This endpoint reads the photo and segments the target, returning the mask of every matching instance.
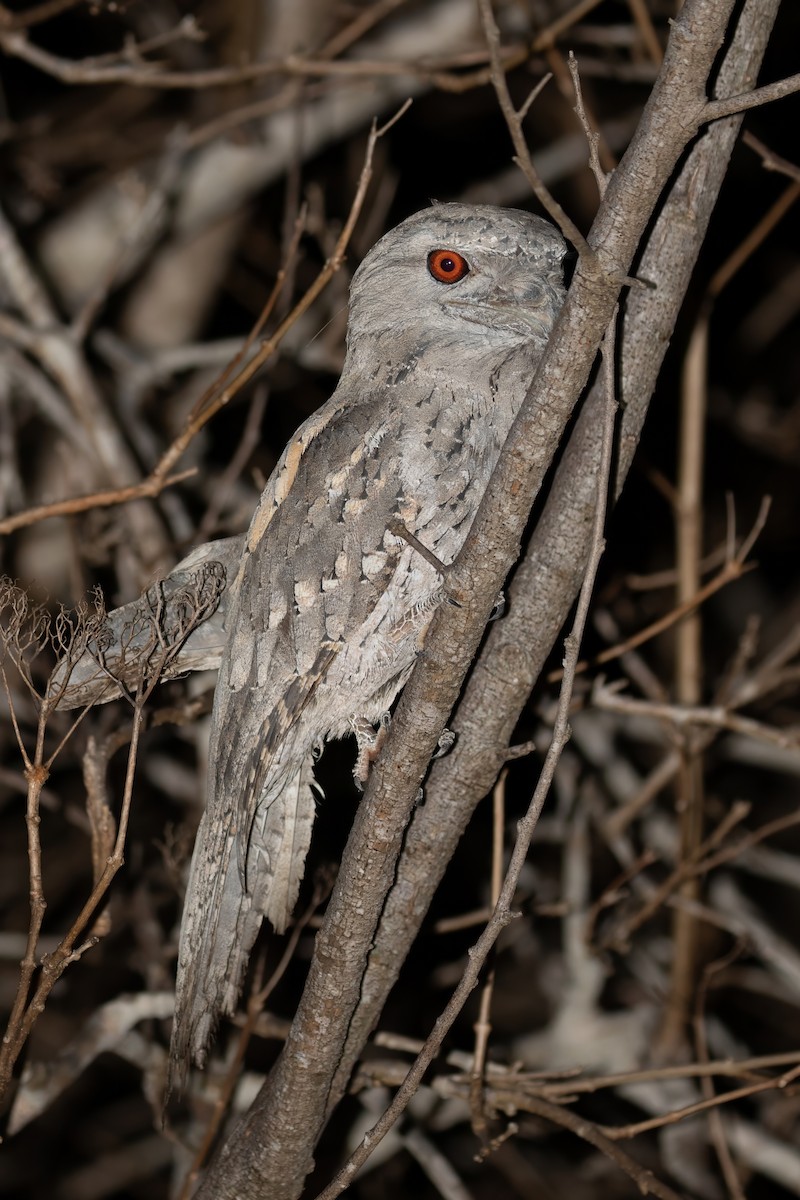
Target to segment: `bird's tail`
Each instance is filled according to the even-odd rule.
[[[296,901],[311,837],[315,809],[313,756],[309,754],[298,771],[283,780],[279,791],[259,804],[246,852],[246,871],[240,871],[233,820],[212,820],[207,810],[198,830],[184,906],[179,948],[175,1011],[170,1052],[169,1092],[181,1089],[191,1060],[203,1066],[207,1048],[221,1014],[234,1014],[250,954],[265,916],[279,933],[286,928]]]

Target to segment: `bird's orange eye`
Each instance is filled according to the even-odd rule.
[[[452,250],[438,249],[430,253],[427,260],[428,270],[434,279],[445,284],[453,284],[464,278],[470,269],[469,265],[462,255]]]

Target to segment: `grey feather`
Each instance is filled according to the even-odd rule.
[[[417,214],[387,234],[368,254],[353,278],[345,365],[334,395],[290,441],[264,492],[245,539],[238,571],[226,590],[226,641],[214,703],[206,814],[198,831],[182,925],[172,1049],[173,1082],[180,1082],[191,1058],[202,1063],[218,1016],[234,1012],[252,946],[264,916],[279,930],[287,926],[298,893],[314,815],[313,760],[324,739],[345,737],[355,721],[378,723],[410,673],[442,591],[441,573],[389,528],[399,521],[445,564],[453,561],[465,539],[511,423],[524,397],[563,298],[563,239],[549,224],[525,212],[445,203]],[[429,255],[440,248],[462,255],[470,270],[457,282],[440,282],[429,271]]]

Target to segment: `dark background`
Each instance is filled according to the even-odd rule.
[[[474,199],[535,208],[511,162],[511,144],[490,85],[453,93],[423,82],[410,110],[378,145],[375,174],[345,267],[272,362],[196,439],[184,461],[200,470],[154,505],[175,561],[197,540],[244,530],[266,478],[294,427],[331,394],[341,360],[347,278],[380,232],[433,200]],[[136,265],[102,291],[83,349],[96,386],[146,474],[175,434],[214,370],[182,367],[138,388],[132,370],[175,346],[144,338],[131,313],[134,302],[149,309],[153,329],[173,302],[153,283],[152,272],[173,248],[197,240],[198,265],[212,253],[202,239],[211,227],[228,232],[213,284],[198,276],[204,299],[183,345],[245,337],[272,287],[299,200],[309,197],[313,220],[293,269],[293,296],[312,281],[352,203],[372,112],[385,119],[399,104],[368,79],[354,88],[375,100],[345,133],[330,132],[312,154],[304,149],[317,81],[299,81],[287,111],[297,115],[297,136],[273,182],[243,190],[232,179],[230,205],[189,233],[178,228],[184,178],[210,144],[179,149],[162,228]],[[750,620],[758,620],[754,664],[792,632],[800,606],[797,541],[800,446],[800,250],[795,210],[790,207],[714,303],[710,330],[704,548],[710,554],[724,542],[729,495],[742,534],[768,493],[773,505],[755,551],[756,569],[714,596],[703,609],[704,700],[710,704]],[[277,93],[283,80],[184,90],[62,82],[8,54],[1,59],[0,161],[3,211],[65,323],[75,314],[46,252],[64,217],[95,201],[113,187],[148,191],[171,146],[221,114]],[[142,746],[126,862],[109,895],[110,933],[58,983],[30,1043],[25,1071],[46,1072],[102,1005],[124,994],[167,991],[172,985],[182,880],[202,802],[206,722],[149,729]],[[671,744],[663,727],[595,714],[583,686],[576,731],[518,898],[524,916],[498,945],[490,1054],[498,1061],[553,1068],[546,1051],[523,1038],[549,1028],[565,1000],[563,904],[569,831],[577,813],[589,829],[584,864],[589,907],[621,869],[599,828],[617,802],[614,768],[646,774]],[[187,1164],[174,1140],[197,1141],[209,1099],[200,1092],[176,1109],[167,1132],[131,1047],[95,1057],[39,1117],[0,1147],[0,1191],[7,1197],[167,1197]],[[740,141],[666,361],[634,469],[611,522],[596,597],[625,637],[672,609],[675,585],[642,588],[641,578],[674,567],[675,521],[668,490],[676,478],[683,354],[711,279],[792,183]],[[131,3],[75,7],[30,29],[31,42],[69,60],[118,53],[126,36],[144,42],[192,13],[209,35],[203,43],[177,41],[151,54],[175,70],[191,71],[318,48],[367,5],[309,5],[306,27],[284,42],[273,5]],[[705,1004],[715,1057],[769,1054],[797,1049],[799,833],[791,828],[768,842],[781,864],[721,868],[781,940],[778,965],[745,938],[736,963],[718,976]],[[429,1095],[409,1117],[455,1166],[471,1195],[619,1197],[636,1195],[635,1186],[586,1144],[522,1114],[519,1135],[479,1165],[467,1113]],[[441,933],[436,922],[487,905],[492,811],[488,800],[466,835],[380,1027],[423,1039],[450,993],[480,926]],[[119,565],[128,535],[117,508],[36,524],[2,541],[2,571],[69,604],[99,581],[111,607],[136,595]],[[624,4],[606,0],[559,40],[557,55],[535,54],[509,78],[519,104],[545,68],[564,72],[562,53],[575,48],[588,104],[601,130],[632,129],[655,73]],[[92,885],[80,760],[88,736],[112,733],[129,719],[121,701],[91,713],[53,765],[42,813],[46,950],[67,929]],[[8,340],[0,336],[0,516],[89,488],[63,438],[25,388],[2,374]],[[749,830],[796,808],[799,749],[752,754],[738,737],[722,733],[703,758],[708,824],[714,826],[735,800],[750,800]],[[29,900],[20,756],[4,701],[0,735],[0,1008],[12,1004]],[[670,915],[666,909],[637,933],[629,953],[592,956],[605,972],[596,1012],[633,1015],[631,1029],[657,1029],[669,957]],[[546,181],[582,230],[590,227],[597,194],[584,159],[573,167],[568,150],[580,127],[556,79],[534,104],[525,129],[535,157],[548,151],[564,164]],[[797,1098],[789,1090],[738,1104],[737,1115],[794,1155],[785,1175],[739,1161],[750,1200],[800,1194]],[[684,1150],[655,1133],[625,1144],[632,1154],[693,1196],[727,1195],[703,1123]],[[306,877],[337,863],[358,798],[350,783],[351,746],[329,748],[321,771],[325,789]],[[436,24],[441,4],[409,2],[376,28],[385,41],[364,55],[389,59],[407,21],[437,59],[481,51],[480,26],[450,42]],[[351,1189],[362,1197],[439,1194],[408,1150],[398,1148]],[[669,871],[676,796],[667,787],[631,831],[633,847],[654,849],[653,882]],[[750,112],[744,126],[778,155],[797,160],[798,99]],[[506,44],[522,46],[569,7],[551,0],[498,6]],[[765,82],[797,71],[800,9],[785,2],[761,75]],[[643,1119],[651,1111],[618,1089],[589,1096],[578,1109],[605,1126]],[[745,713],[776,729],[797,729],[797,685],[787,678]],[[317,1183],[326,1181],[363,1110],[357,1096],[343,1104],[319,1151]],[[267,1006],[279,1018],[290,1018],[302,985],[311,934]],[[535,781],[535,756],[512,766],[506,796],[509,838]],[[648,643],[640,653],[671,696],[674,640],[669,632]],[[541,682],[518,733],[542,745],[554,685]],[[233,481],[224,475],[244,436],[251,405],[267,389],[260,433]],[[244,149],[270,145],[270,119],[251,119],[221,135]],[[702,961],[711,963],[733,949],[734,932],[710,923],[702,929]],[[165,684],[152,704],[165,707],[214,684],[208,679]],[[262,1073],[278,1051],[276,1040],[254,1039],[246,1068]],[[450,1049],[471,1050],[477,998],[452,1032]],[[150,1019],[137,1028],[144,1046],[166,1047],[169,1023]],[[649,0],[648,8],[663,46],[672,3]],[[139,587],[170,566],[138,555]],[[35,713],[17,690],[23,736],[30,737]],[[353,85],[334,76],[323,82],[327,104]],[[112,793],[121,793],[124,753],[112,760]],[[126,367],[108,356],[108,333],[128,355]],[[576,1065],[585,1064],[584,1031],[575,1028]],[[66,230],[59,246],[68,263],[76,238]],[[3,307],[19,318],[12,296],[0,278]],[[692,1059],[698,1050],[690,1035],[677,1058]],[[607,644],[593,628],[587,654]],[[624,669],[612,662],[605,675],[624,680]],[[588,747],[604,745],[602,768]],[[662,1110],[692,1101],[680,1094]],[[603,1070],[617,1070],[612,1048]],[[280,957],[274,938],[267,963]]]

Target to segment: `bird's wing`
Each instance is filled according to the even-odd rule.
[[[313,751],[334,720],[314,707],[315,693],[337,656],[346,634],[364,620],[391,575],[391,558],[380,551],[398,490],[378,449],[384,434],[378,397],[347,404],[336,392],[320,414],[302,426],[278,463],[251,523],[237,577],[212,718],[207,809],[196,841],[182,924],[173,1047],[176,1074],[184,1070],[188,1051],[200,1062],[220,1010],[233,1010],[250,952],[264,914],[279,930],[286,926],[297,896],[314,813]]]

